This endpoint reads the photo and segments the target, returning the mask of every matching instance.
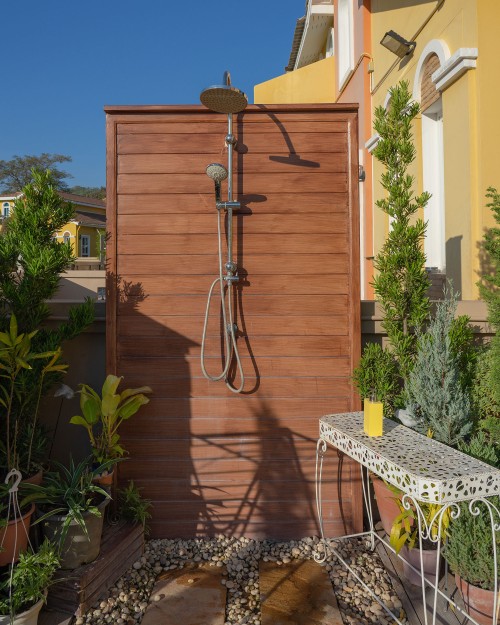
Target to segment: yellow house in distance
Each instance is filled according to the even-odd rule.
[[[56,237],[62,242],[70,242],[78,265],[87,268],[100,268],[105,259],[106,237],[106,202],[102,200],[68,193],[61,191],[60,196],[65,200],[73,204],[75,209],[75,214],[73,219],[57,232]],[[16,194],[0,195],[1,220],[0,233],[3,228],[3,224],[12,212],[16,199],[21,196],[21,192]]]
[[[254,87],[255,103],[318,102],[359,103],[360,220],[361,277],[363,299],[372,299],[373,259],[381,249],[390,227],[389,219],[374,203],[385,193],[379,183],[383,168],[371,154],[379,139],[372,129],[376,106],[390,107],[390,89],[403,80],[408,81],[414,100],[420,104],[421,112],[414,123],[413,132],[417,154],[411,173],[415,178],[414,192],[430,191],[432,198],[422,215],[428,224],[425,246],[428,270],[438,293],[446,277],[451,279],[462,300],[478,300],[476,282],[489,268],[482,249],[483,234],[495,224],[484,195],[489,186],[500,188],[498,147],[500,140],[500,117],[497,110],[500,88],[496,47],[500,17],[500,2],[495,0],[320,0],[307,0],[305,16],[298,20],[286,73]]]

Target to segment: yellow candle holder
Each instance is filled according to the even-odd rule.
[[[372,401],[368,399],[364,399],[364,432],[369,436],[374,437],[383,436],[383,403],[378,401]]]

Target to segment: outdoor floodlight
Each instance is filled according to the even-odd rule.
[[[403,58],[412,52],[416,46],[416,41],[409,42],[391,29],[390,31],[386,32],[380,43],[387,49],[396,55],[400,58]]]

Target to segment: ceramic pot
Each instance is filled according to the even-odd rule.
[[[395,519],[400,513],[400,509],[398,505],[394,500],[396,496],[386,485],[383,480],[374,474],[370,474],[374,490],[376,500],[381,522],[384,530],[389,537]]]
[[[457,574],[455,574],[455,581],[464,602],[466,612],[481,625],[491,625],[493,621],[494,591],[483,589],[472,585],[465,581]],[[497,618],[496,623],[500,622],[497,613]]]
[[[15,616],[13,621],[11,621],[10,616],[0,616],[0,625],[37,625],[39,613],[43,605],[44,600],[42,599],[39,601],[26,611],[20,614]]]
[[[92,482],[97,485],[108,490],[110,489],[113,483],[114,471],[104,474],[98,475],[93,478]]]
[[[421,586],[421,573],[413,571],[407,563],[411,564],[418,572],[421,566],[420,555],[420,551],[418,547],[409,550],[404,544],[399,554],[404,558],[403,563],[403,572],[406,579],[412,584],[417,586]],[[436,582],[437,549],[423,549],[422,553],[424,577],[434,585]]]
[[[97,507],[100,513],[99,517],[88,512],[83,514],[87,532],[85,532],[75,520],[71,522],[61,546],[61,563],[60,568],[65,569],[74,569],[79,567],[80,565],[89,563],[95,560],[99,554],[104,517],[104,510],[110,499],[104,499]],[[62,525],[66,519],[66,515],[54,515],[43,521],[43,531],[45,536],[50,540],[58,544],[60,539],[60,534]]]
[[[31,518],[35,509],[34,503],[31,507],[22,517],[9,521],[4,528],[0,529],[0,542],[4,550],[0,552],[0,566],[4,566],[11,563],[16,562],[19,558],[19,553],[27,550],[29,529],[31,522]]]

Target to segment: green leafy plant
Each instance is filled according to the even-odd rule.
[[[480,502],[473,504],[473,510],[479,514],[472,514],[468,502],[460,503],[460,513],[458,517],[452,520],[443,553],[452,571],[474,586],[488,590],[494,590],[495,570],[493,551],[493,540],[495,540],[497,553],[500,553],[500,533],[496,532],[492,535],[490,511],[485,503]],[[488,441],[484,433],[480,432],[473,437],[469,443],[461,443],[460,449],[469,455],[494,466],[498,466],[498,458],[495,446]],[[500,497],[494,497],[489,499],[490,504],[496,506],[497,511],[500,510]],[[500,579],[500,558],[497,563],[497,574]],[[500,523],[500,518],[494,514],[494,523]]]
[[[407,411],[417,422],[417,427],[424,433],[431,431],[434,438],[450,446],[456,446],[471,433],[473,424],[471,417],[469,389],[465,388],[461,374],[461,361],[464,357],[457,349],[463,346],[463,340],[473,336],[465,332],[463,321],[458,328],[454,319],[456,308],[456,297],[451,288],[447,288],[445,299],[437,304],[435,314],[425,333],[418,333],[417,353],[414,366],[409,375],[406,383]]]
[[[118,504],[120,515],[124,518],[134,523],[138,523],[142,525],[147,535],[148,532],[147,522],[151,517],[150,510],[152,506],[151,500],[143,498],[140,490],[131,479],[126,487],[118,490]]]
[[[413,366],[417,348],[416,332],[420,330],[429,315],[429,301],[426,294],[430,283],[425,268],[425,256],[423,249],[426,226],[422,219],[416,217],[428,202],[430,195],[425,192],[417,196],[413,193],[414,178],[408,174],[408,168],[414,160],[416,155],[411,129],[413,120],[419,112],[419,105],[413,101],[407,82],[401,82],[390,90],[390,103],[387,109],[380,107],[376,108],[374,127],[380,139],[373,153],[375,157],[386,168],[380,179],[387,196],[375,203],[391,220],[388,236],[382,248],[375,258],[374,265],[377,272],[373,282],[376,298],[380,303],[383,314],[382,326],[387,334],[390,351],[397,365],[393,385],[386,380],[380,386],[391,394],[379,397],[388,407],[394,404],[402,406],[403,402],[398,396]],[[380,366],[373,359],[374,352],[366,352],[366,347],[354,380],[361,380],[369,376],[365,370]]]
[[[28,609],[45,597],[47,589],[53,581],[54,574],[60,565],[56,550],[50,542],[44,541],[36,553],[29,551],[20,554],[19,561],[14,565],[5,569],[0,576],[0,615],[7,615],[12,618]]]
[[[102,387],[101,396],[89,386],[85,384],[81,385],[80,407],[83,414],[72,417],[70,421],[73,424],[83,426],[87,431],[94,456],[98,462],[103,462],[109,459],[115,459],[124,456],[126,452],[120,443],[120,437],[118,431],[122,423],[137,413],[141,406],[146,404],[150,401],[144,394],[153,392],[148,386],[132,389],[127,389],[118,394],[118,387],[122,378],[109,374]]]
[[[372,394],[384,404],[384,412],[385,416],[390,417],[394,414],[394,408],[396,400],[400,390],[398,383],[398,366],[393,354],[389,351],[383,349],[378,343],[366,344],[359,366],[354,371],[353,378],[356,385],[362,398],[370,398]]]
[[[45,325],[50,311],[46,301],[52,299],[58,288],[62,273],[70,266],[74,259],[70,244],[59,243],[54,236],[74,215],[74,207],[59,196],[55,178],[51,172],[32,170],[31,182],[24,187],[13,208],[12,214],[6,222],[0,240],[0,331],[9,334],[12,315],[16,318],[19,335],[30,336],[32,354],[52,353],[61,355],[61,345],[83,331],[94,320],[94,303],[89,299],[83,304],[70,308],[67,321],[57,324]],[[32,423],[32,415],[37,411],[40,400],[56,382],[61,382],[63,367],[44,369],[46,362],[40,359],[29,361],[29,367],[21,367],[16,376],[16,391],[10,400],[10,421],[17,424],[18,450],[21,443],[30,440],[22,434]],[[0,428],[5,432],[7,416],[4,411],[0,411]]]
[[[478,406],[482,421],[482,426],[491,433],[496,443],[500,445],[500,194],[494,187],[489,187],[486,194],[490,201],[487,205],[492,211],[496,226],[488,229],[484,236],[484,248],[488,255],[488,259],[491,266],[491,274],[483,276],[478,285],[482,299],[486,302],[488,310],[488,320],[495,332],[487,351],[484,363],[483,371],[484,375],[480,389]]]
[[[89,513],[95,516],[101,516],[98,506],[104,499],[109,499],[110,495],[102,488],[94,483],[95,478],[110,468],[114,461],[108,461],[91,469],[91,458],[86,458],[76,465],[71,457],[68,468],[58,462],[53,463],[56,471],[47,472],[41,486],[30,484],[25,485],[25,489],[28,494],[25,499],[37,501],[44,513],[36,522],[40,523],[52,515],[64,515],[65,518],[61,526],[59,539],[62,545],[70,525],[76,522],[86,534],[84,514]]]
[[[44,352],[37,352],[33,349],[32,340],[38,331],[19,333],[16,317],[12,314],[8,332],[0,332],[0,406],[3,410],[5,429],[5,463],[4,468],[7,472],[13,468],[23,469],[28,474],[32,463],[32,453],[33,443],[37,442],[35,436],[38,413],[44,378],[47,374],[65,371],[67,365],[59,364],[60,350]],[[18,383],[19,376],[24,371],[32,369],[33,361],[43,360],[39,373],[36,394],[36,402],[32,414],[23,419],[23,404]],[[19,442],[23,442],[23,437],[27,438],[23,447],[26,455],[21,466],[18,449]],[[18,412],[12,410],[17,399],[18,405]]]
[[[390,538],[390,542],[397,554],[405,544],[409,550],[414,548],[419,538],[418,517],[418,513],[412,504],[407,510],[403,504],[401,499],[394,498],[400,508],[400,514],[395,518],[391,531]],[[431,539],[431,544],[437,540],[440,535],[444,541],[446,536],[450,522],[450,511],[446,510],[441,516],[439,515],[442,505],[431,503],[423,502],[419,504],[421,512],[421,522],[422,530],[425,530],[425,523],[429,527]]]

